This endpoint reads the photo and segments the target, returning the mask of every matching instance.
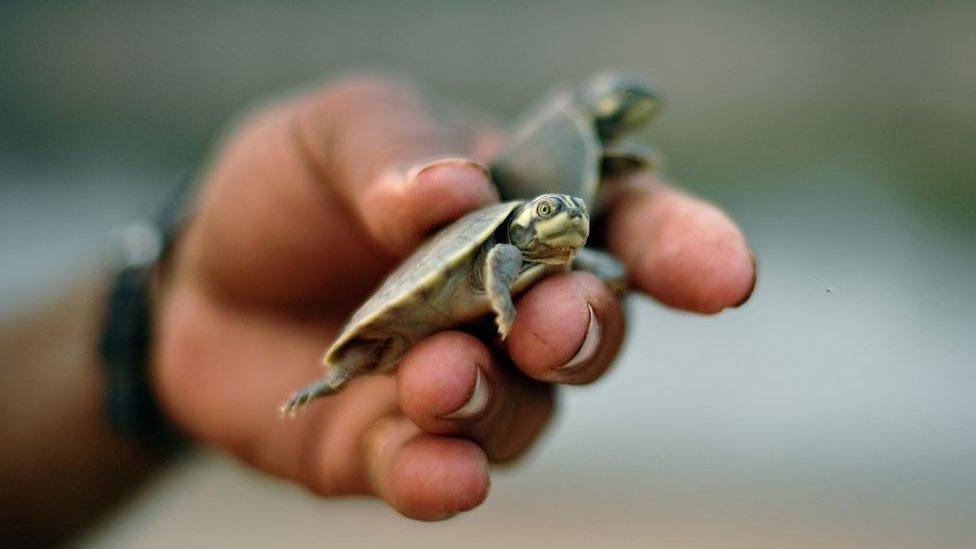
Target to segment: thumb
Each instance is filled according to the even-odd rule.
[[[459,126],[435,116],[432,106],[414,84],[383,77],[360,77],[347,80],[305,98],[297,110],[299,139],[311,160],[324,174],[324,178],[362,223],[372,238],[385,248],[398,255],[404,255],[416,246],[428,232],[468,212],[499,199],[485,167],[468,158],[468,136],[463,136]]]

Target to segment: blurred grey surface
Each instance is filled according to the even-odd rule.
[[[640,297],[631,298],[632,328],[621,360],[604,383],[565,391],[556,425],[528,460],[497,474],[486,506],[446,524],[413,523],[368,500],[321,501],[210,452],[184,463],[80,544],[87,547],[261,546],[445,546],[888,547],[968,547],[976,543],[976,106],[976,9],[970,3],[724,2],[502,3],[211,3],[6,2],[0,10],[0,315],[25,309],[98,265],[108,232],[155,209],[164,195],[200,158],[227,118],[254,100],[349,66],[387,66],[415,74],[446,93],[508,118],[550,86],[614,64],[649,71],[667,94],[666,112],[646,137],[668,153],[668,173],[694,191],[723,205],[742,224],[758,254],[759,287],[748,305],[710,319],[668,310]]]

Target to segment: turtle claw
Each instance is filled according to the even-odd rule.
[[[293,418],[314,400],[322,396],[328,395],[337,392],[347,379],[343,371],[337,371],[317,380],[295,392],[278,410],[282,418],[286,417]]]
[[[514,321],[514,317],[507,315],[500,314],[496,316],[496,323],[498,327],[498,331],[499,335],[503,341],[507,339]]]
[[[279,409],[279,413],[282,418],[293,418],[297,416],[299,412],[305,408],[317,396],[315,388],[316,383],[300,390],[295,392],[289,400],[282,404]]]
[[[296,397],[292,397],[286,402],[282,404],[279,408],[279,416],[282,418],[294,418],[297,414],[297,410],[302,406],[297,402]]]

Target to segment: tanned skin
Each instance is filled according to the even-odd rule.
[[[293,421],[281,421],[276,411],[283,395],[317,375],[320,356],[349,314],[387,272],[437,227],[498,198],[481,164],[498,150],[502,139],[491,127],[437,115],[446,112],[410,83],[380,77],[356,77],[333,83],[253,114],[226,136],[200,177],[204,186],[196,210],[165,266],[156,291],[151,379],[169,418],[192,438],[214,444],[263,471],[294,480],[321,495],[374,494],[408,517],[436,521],[476,507],[488,495],[490,463],[512,461],[532,445],[552,414],[559,385],[592,383],[611,366],[624,334],[624,318],[618,298],[592,274],[574,273],[547,278],[520,297],[505,356],[471,334],[453,330],[430,337],[408,353],[395,376],[372,376],[358,380]],[[104,388],[94,351],[104,289],[98,282],[72,288],[63,301],[2,325],[0,349],[3,358],[0,425],[5,451],[0,454],[0,506],[18,521],[3,524],[3,539],[56,540],[89,521],[129,487],[146,477],[154,458],[133,443],[114,435],[105,423],[101,401]],[[617,194],[602,222],[604,244],[628,266],[631,287],[673,307],[709,314],[744,302],[755,282],[754,259],[739,228],[720,210],[671,187],[645,172],[614,183]],[[479,389],[477,406],[467,401]]]

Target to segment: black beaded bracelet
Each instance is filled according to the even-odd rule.
[[[135,224],[125,229],[120,238],[121,265],[114,275],[107,301],[99,349],[100,356],[107,382],[106,412],[111,425],[122,434],[141,438],[161,452],[171,452],[185,446],[186,440],[168,420],[160,407],[149,380],[148,363],[153,327],[151,322],[150,293],[154,274],[159,262],[168,252],[188,213],[186,206],[194,194],[194,186],[188,178],[176,190],[155,221]]]

